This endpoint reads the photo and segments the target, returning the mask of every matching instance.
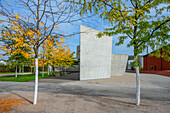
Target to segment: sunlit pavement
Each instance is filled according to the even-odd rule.
[[[107,84],[107,83],[100,82],[82,81],[70,80],[56,79],[50,78],[52,79],[47,78],[49,79],[45,79],[39,80],[39,92],[48,92],[57,93],[72,94],[76,95],[77,94],[95,96],[117,97],[131,98],[135,98],[136,89],[135,86],[135,82],[123,83],[124,82],[118,83],[116,83],[112,82]],[[170,77],[166,77],[152,74],[141,74],[141,98],[146,99],[155,100],[166,101],[170,101]],[[33,81],[31,82],[0,82],[0,95],[2,92],[11,91],[34,91],[34,83]],[[125,73],[129,76],[133,76],[135,80],[135,73]]]

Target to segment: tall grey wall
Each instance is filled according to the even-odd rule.
[[[101,38],[99,38],[96,36],[100,31],[94,29],[81,25],[80,28],[80,32],[85,32],[80,34],[80,80],[98,79],[105,78],[110,78],[111,72],[111,66],[112,48],[112,37],[104,36]]]
[[[128,59],[128,55],[126,54],[112,54],[111,67],[111,76],[121,76],[125,74],[126,67]]]

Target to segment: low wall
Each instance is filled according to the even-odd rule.
[[[111,76],[121,76],[125,74],[126,67],[128,59],[128,55],[126,54],[112,54],[111,67]]]

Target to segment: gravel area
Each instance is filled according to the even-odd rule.
[[[140,106],[136,106],[135,103],[135,99],[126,98],[112,97],[95,96],[77,95],[64,94],[44,93],[39,93],[39,95],[38,100],[39,100],[37,105],[33,105],[27,100],[31,100],[33,97],[29,95],[33,95],[33,92],[18,91],[11,94],[9,95],[11,95],[18,98],[23,98],[23,97],[27,99],[23,105],[23,106],[17,108],[17,109],[10,111],[10,113],[19,113],[17,112],[24,113],[169,113],[170,111],[170,101],[157,101],[145,100],[143,99]],[[17,94],[22,95],[22,97],[15,95]]]

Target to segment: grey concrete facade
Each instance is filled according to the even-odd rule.
[[[76,57],[77,60],[80,61],[80,46],[81,45],[77,46]]]
[[[111,67],[111,76],[123,76],[125,73],[127,63],[128,59],[128,54],[112,54]]]
[[[110,78],[111,72],[111,66],[112,48],[112,37],[104,36],[101,38],[99,38],[96,36],[100,31],[94,29],[81,25],[80,28],[80,32],[84,32],[80,34],[80,80],[98,79],[106,78]]]

